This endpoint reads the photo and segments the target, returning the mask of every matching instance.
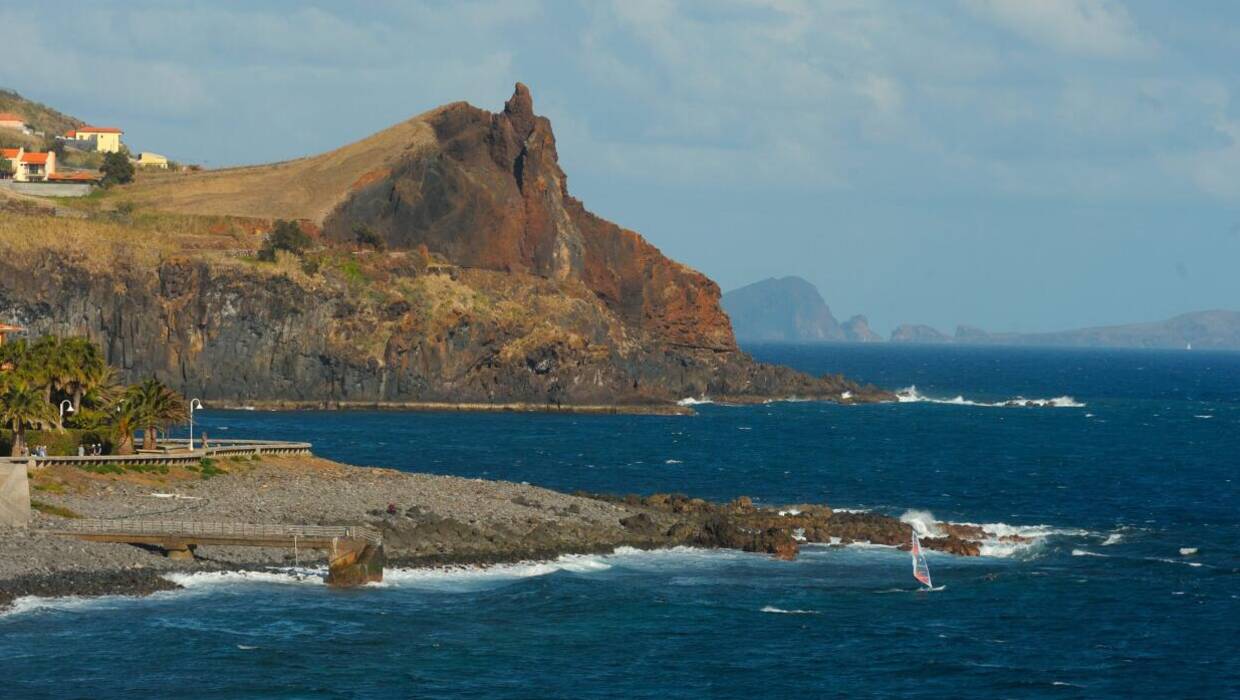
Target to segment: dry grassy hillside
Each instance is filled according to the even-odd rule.
[[[11,112],[21,115],[35,130],[44,132],[49,135],[62,134],[66,131],[84,125],[83,121],[75,117],[67,115],[38,102],[33,101],[23,97],[15,91],[0,88],[0,112]]]
[[[267,219],[302,219],[319,222],[356,187],[385,176],[390,165],[407,154],[434,143],[434,133],[425,121],[442,107],[386,129],[362,140],[323,154],[272,164],[205,171],[152,175],[117,190],[112,196],[131,201],[140,206],[187,214],[240,216]]]

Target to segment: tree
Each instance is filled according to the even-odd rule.
[[[0,158],[0,179],[7,179],[13,177],[15,173],[15,168],[12,161],[9,159]]]
[[[186,422],[188,418],[188,406],[183,398],[157,379],[151,378],[130,387],[124,393],[122,413],[129,410],[133,428],[140,428],[144,430],[143,449],[154,449],[157,445],[157,432],[178,423]]]
[[[48,424],[56,419],[56,410],[45,401],[40,388],[33,386],[16,376],[6,373],[0,381],[0,423],[9,426],[13,432],[11,456],[20,456],[25,446],[25,430],[28,425]]]
[[[55,152],[57,160],[64,160],[66,153],[66,147],[63,140],[53,137],[49,137],[44,140],[43,145],[43,150],[47,152]]]
[[[300,256],[312,246],[313,242],[295,221],[277,220],[272,230],[267,237],[257,256],[260,261],[275,262],[277,250],[284,250]]]
[[[362,247],[370,247],[377,251],[382,251],[385,247],[384,241],[379,235],[375,233],[365,224],[359,224],[354,227],[353,231],[357,244]]]
[[[69,394],[74,412],[81,410],[84,396],[89,392],[107,393],[114,383],[115,372],[105,361],[98,345],[84,337],[75,337],[65,340],[64,351],[69,362],[70,371],[62,388]]]
[[[119,151],[106,154],[101,169],[103,175],[102,184],[107,187],[117,184],[123,184],[131,182],[134,178],[135,168],[126,155]]]

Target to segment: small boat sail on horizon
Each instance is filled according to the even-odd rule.
[[[914,578],[925,586],[925,590],[933,590],[932,582],[927,562],[920,544],[916,531],[912,531],[911,554]]]

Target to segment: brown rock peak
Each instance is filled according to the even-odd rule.
[[[534,112],[532,97],[527,86],[520,82],[516,82],[512,97],[505,103],[504,112],[512,126],[516,135],[523,140],[528,137],[533,130],[537,119]]]

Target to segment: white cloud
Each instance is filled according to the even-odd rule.
[[[1153,47],[1152,43],[1141,35],[1125,8],[1113,0],[965,0],[965,4],[979,14],[1035,43],[1072,54],[1113,58],[1131,57],[1149,52]]]

